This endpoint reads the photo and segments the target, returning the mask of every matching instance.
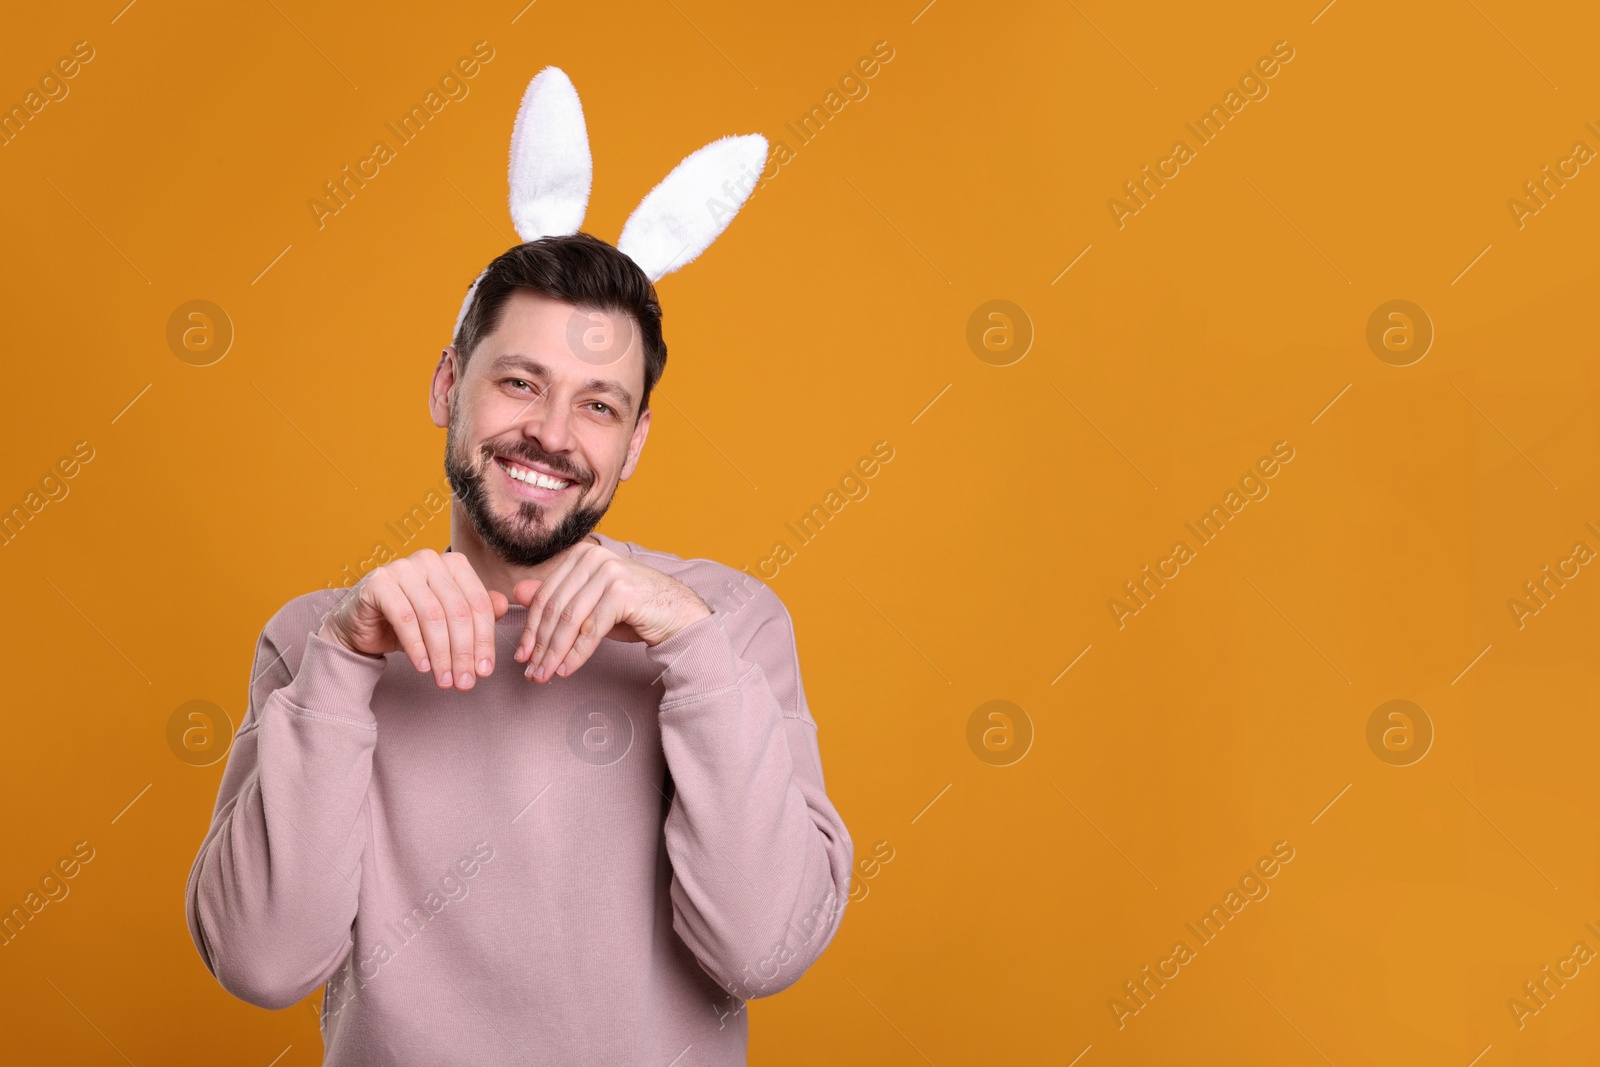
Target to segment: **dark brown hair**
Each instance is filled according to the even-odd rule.
[[[581,231],[570,235],[546,237],[512,247],[493,260],[479,281],[454,342],[465,367],[477,345],[498,327],[507,300],[517,289],[527,289],[582,309],[617,312],[631,316],[639,330],[644,360],[644,388],[635,419],[648,408],[651,392],[663,374],[668,351],[661,330],[662,311],[652,282],[635,261],[609,243]]]

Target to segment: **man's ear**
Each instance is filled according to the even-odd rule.
[[[625,481],[631,477],[637,465],[648,434],[651,417],[651,410],[647,408],[641,415],[630,440],[628,454],[620,473],[620,480]]]
[[[429,411],[435,425],[442,428],[448,427],[450,419],[450,393],[457,380],[457,374],[459,359],[456,347],[452,344],[444,349],[431,381],[429,397]]]

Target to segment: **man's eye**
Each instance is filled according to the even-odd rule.
[[[614,409],[602,402],[594,401],[595,402],[590,402],[592,406],[597,407],[607,414],[610,415],[615,413]]]
[[[532,385],[526,381],[521,379],[506,379],[504,383],[516,386],[526,386],[530,389],[535,389]]]

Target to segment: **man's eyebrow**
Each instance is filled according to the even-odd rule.
[[[498,357],[491,364],[492,370],[521,370],[529,376],[548,379],[552,377],[548,366],[531,356],[509,352]],[[581,390],[603,393],[612,396],[624,409],[623,414],[631,414],[634,402],[631,393],[617,381],[608,379],[589,378],[580,385]]]

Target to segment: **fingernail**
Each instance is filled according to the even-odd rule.
[[[472,688],[475,682],[475,678],[471,671],[459,676],[459,687],[464,690]]]
[[[489,675],[492,671],[492,666],[489,658],[484,658],[479,660],[479,672],[484,675]]]
[[[422,671],[427,671],[431,668],[429,662],[426,657],[421,660],[420,669]]]
[[[443,674],[439,684],[443,687],[449,687],[452,683],[452,674],[447,669]]]

